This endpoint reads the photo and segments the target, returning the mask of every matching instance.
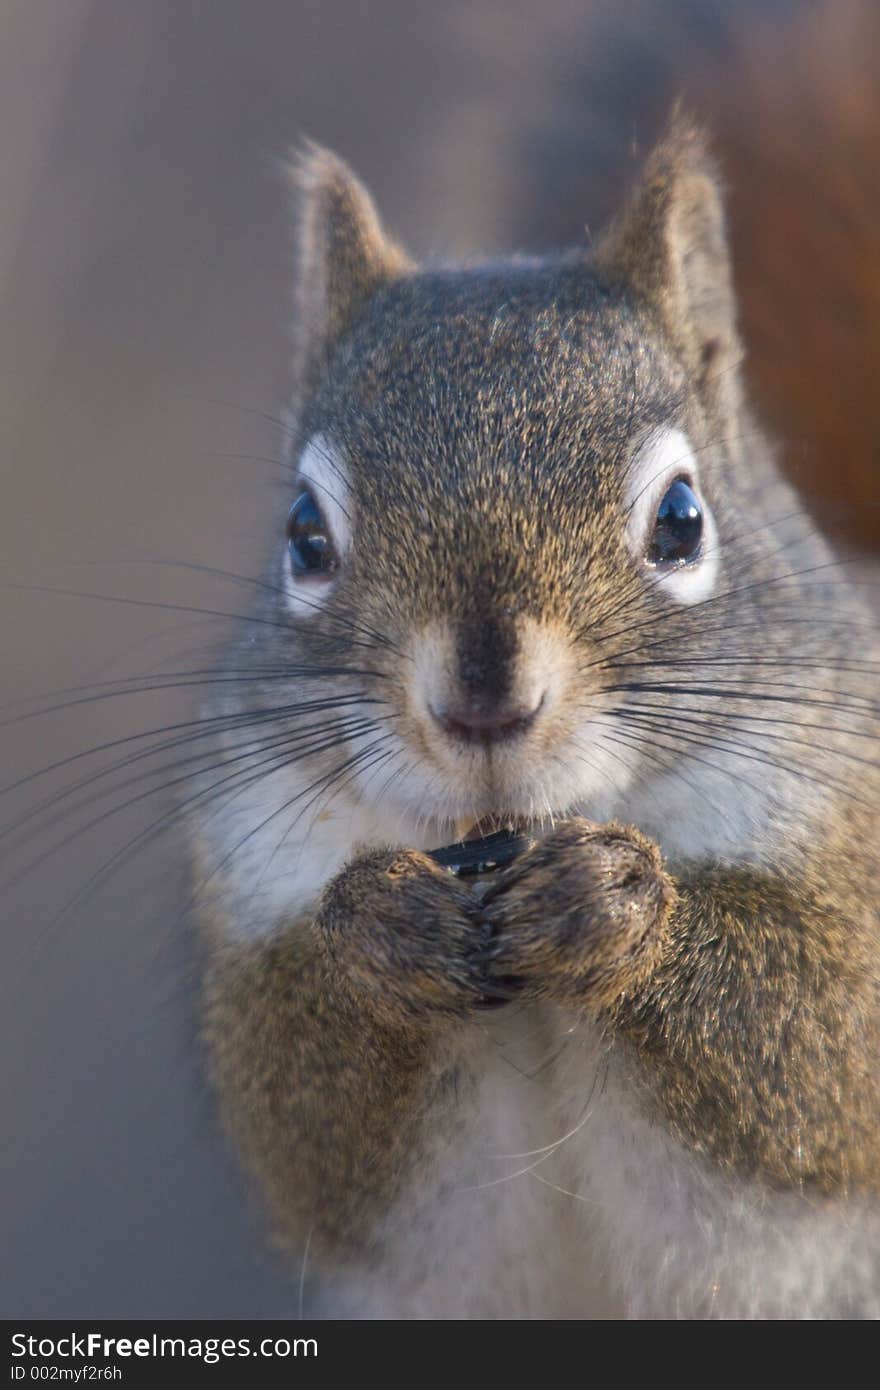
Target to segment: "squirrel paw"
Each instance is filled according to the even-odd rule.
[[[560,823],[549,836],[491,881],[483,896],[481,915],[492,931],[488,953],[488,977],[499,989],[523,996],[609,1008],[625,989],[636,985],[656,967],[663,945],[664,931],[676,894],[662,867],[659,849],[637,830],[614,823],[599,826],[580,818]]]
[[[325,890],[314,925],[327,963],[360,998],[388,1017],[418,1019],[440,1014],[455,1015],[520,998],[547,999],[606,1007],[655,968],[675,893],[662,868],[659,850],[634,828],[575,819],[559,824],[549,836],[492,879],[479,896],[420,851],[388,850],[364,854],[344,869]]]
[[[501,993],[488,976],[488,951],[492,928],[482,920],[479,900],[456,877],[436,865],[426,854],[410,850],[387,850],[360,855],[330,883],[321,900],[315,924],[321,946],[331,968],[345,979],[360,999],[367,1000],[381,1013],[412,1018],[441,1014],[458,1014],[493,1001]]]

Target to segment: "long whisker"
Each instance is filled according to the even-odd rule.
[[[301,798],[316,790],[319,792],[333,779],[378,747],[388,736],[384,735],[381,739],[349,756],[332,772],[324,775],[300,791],[293,797],[288,799],[279,807],[253,827],[225,854],[209,875],[196,889],[190,902],[190,907],[216,876],[239,851],[276,818],[284,813]]]
[[[8,889],[24,879],[49,858],[54,856],[87,833],[147,799],[169,791],[191,780],[193,773],[187,773],[139,793],[120,804],[115,804],[82,826],[77,827],[35,860],[29,863],[2,885]],[[284,766],[336,746],[342,739],[343,735],[335,734],[291,755],[286,748],[280,757],[276,755],[263,761]],[[178,802],[173,815],[174,819],[180,816],[187,806],[201,799],[204,794],[215,787],[223,785],[238,774],[234,773],[214,783],[208,788]],[[228,759],[223,759],[202,772],[208,772],[248,758],[250,754],[244,754]],[[302,735],[291,734],[289,740],[291,748],[296,749]],[[250,765],[245,771],[251,771]]]
[[[122,759],[95,773],[79,779],[43,801],[0,831],[0,842],[13,835],[18,838],[24,827],[71,797],[124,770],[141,761],[146,761],[174,748],[191,746],[194,742],[207,737],[215,738],[218,730],[184,734],[177,738],[165,741]],[[281,743],[292,748],[298,741],[331,731],[346,732],[365,723],[371,726],[392,716],[369,717],[356,713],[345,717],[302,726],[295,731],[288,729],[257,746],[252,736],[243,742],[224,744],[224,754],[242,748],[255,751]],[[148,767],[146,771],[126,780],[125,786],[130,787],[168,771],[197,764],[215,755],[215,749],[211,747],[170,763]],[[293,716],[282,714],[269,719],[241,718],[234,728],[240,730],[287,722]],[[79,799],[75,808],[79,812],[110,794],[106,788],[91,796]],[[62,806],[51,818],[42,821],[40,833],[71,814],[71,808]],[[126,803],[113,808],[114,812],[128,809]],[[210,768],[199,768],[200,772],[210,772]],[[225,765],[222,761],[212,765],[216,767]]]
[[[632,712],[630,722],[650,731],[655,739],[659,737],[666,742],[674,739],[677,749],[686,744],[690,749],[688,757],[700,761],[693,752],[693,747],[703,747],[709,750],[728,750],[737,758],[781,771],[810,782],[824,790],[832,789],[849,799],[865,807],[870,805],[853,786],[831,777],[825,772],[821,775],[811,772],[800,763],[792,763],[777,755],[769,757],[746,741],[721,736],[710,726],[701,732],[679,728],[671,734],[660,720],[653,721],[647,716]],[[728,771],[719,764],[707,763],[714,773]],[[755,791],[763,795],[765,790],[747,782]]]
[[[178,569],[205,574],[244,586],[287,597],[293,596],[290,589],[273,583],[219,567],[200,563],[154,558],[135,561],[131,563]],[[366,642],[360,642],[349,639],[352,646],[365,646],[369,648],[376,645],[397,650],[390,638],[362,622],[356,623],[350,618],[333,611],[302,593],[297,593],[297,601],[314,610],[323,612],[347,634],[358,633],[373,640]]]
[[[236,620],[248,624],[257,624],[291,632],[297,631],[292,623],[253,615],[163,601],[145,600],[90,591],[68,589],[54,586],[3,582],[0,588],[22,592],[41,593],[58,597],[69,597],[155,610],[195,614],[221,619]]]
[[[293,702],[285,705],[242,711],[227,715],[203,716],[196,719],[149,728],[138,733],[106,741],[49,763],[1,787],[0,796],[5,795],[42,777],[87,758],[152,737],[198,729],[200,733],[192,737],[204,737],[249,723],[256,723],[343,708],[350,704],[372,705],[385,703],[377,697],[368,697],[362,691],[349,695],[311,701]],[[163,745],[154,745],[143,754],[162,750]],[[114,770],[112,765],[106,772]]]

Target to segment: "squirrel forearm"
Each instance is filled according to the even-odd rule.
[[[224,947],[215,957],[207,981],[206,1029],[220,1091],[226,1102],[228,1119],[248,1159],[263,1179],[277,1224],[290,1244],[301,1247],[308,1237],[314,1256],[325,1250],[368,1247],[379,1214],[405,1176],[419,1149],[420,1121],[443,1070],[435,1040],[416,1022],[394,1026],[354,999],[343,981],[334,981],[302,926],[250,948]]]
[[[675,883],[678,899],[661,962],[648,981],[622,996],[611,1016],[613,1031],[634,1045],[633,1081],[645,1086],[679,1138],[728,1169],[753,1173],[770,1184],[837,1192],[878,1184],[880,1140],[877,1130],[877,1038],[871,1022],[877,973],[857,920],[836,905],[833,890],[807,888],[747,870],[714,869],[680,876]]]
[[[668,874],[656,848],[635,828],[573,820],[562,825],[504,875],[489,895],[486,911],[497,931],[492,963],[519,981],[527,996],[585,1008],[618,1040],[629,1088],[686,1146],[731,1171],[754,1174],[771,1185],[837,1192],[879,1184],[877,972],[871,925],[871,885],[860,878],[846,850],[807,857],[783,876],[754,867],[685,864]]]
[[[492,987],[484,968],[485,926],[479,922],[479,903],[460,882],[422,853],[388,849],[355,856],[325,887],[312,918],[301,918],[259,943],[221,945],[212,953],[207,994],[207,1033],[218,1083],[245,1154],[263,1180],[279,1225],[294,1245],[310,1239],[310,1250],[365,1252],[380,1242],[383,1216],[417,1164],[423,1175],[455,1132],[454,1110],[466,1090],[468,1019],[473,1019]]]

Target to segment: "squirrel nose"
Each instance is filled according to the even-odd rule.
[[[532,708],[522,705],[500,704],[488,707],[478,701],[471,701],[452,707],[431,708],[431,715],[447,734],[463,742],[491,744],[503,741],[525,732],[532,725],[544,702],[544,694]]]

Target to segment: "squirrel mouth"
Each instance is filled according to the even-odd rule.
[[[529,823],[526,818],[503,814],[483,816],[479,820],[463,819],[456,822],[455,829],[455,840],[460,843],[468,843],[487,838],[504,831],[514,835],[527,834]]]

